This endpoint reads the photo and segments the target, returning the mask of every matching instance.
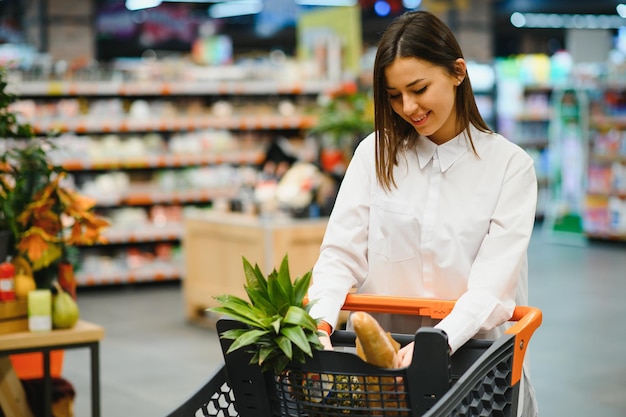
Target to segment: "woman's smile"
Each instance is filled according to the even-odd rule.
[[[419,126],[421,126],[425,124],[427,120],[429,115],[430,115],[430,111],[426,113],[425,113],[420,116],[416,117],[415,116],[411,117],[410,118],[410,119],[416,127]]]

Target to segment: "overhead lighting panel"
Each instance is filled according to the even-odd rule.
[[[626,19],[618,15],[575,14],[556,14],[534,13],[526,13],[514,12],[510,18],[511,24],[519,28],[556,28],[579,29],[614,29],[626,26]]]
[[[246,15],[257,14],[263,10],[263,6],[261,0],[236,0],[227,2],[215,4],[209,7],[208,11],[209,17],[216,19],[240,16]]]
[[[295,3],[302,6],[325,6],[332,7],[332,6],[339,7],[343,7],[341,6],[348,7],[353,6],[357,4],[357,0],[295,0]]]

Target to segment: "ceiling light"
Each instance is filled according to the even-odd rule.
[[[353,6],[357,4],[357,0],[295,0],[296,4],[304,6],[341,6]]]
[[[525,26],[526,22],[526,20],[523,14],[518,12],[515,12],[511,15],[510,20],[514,27],[521,27]]]
[[[410,9],[416,9],[420,7],[422,0],[403,0],[402,3],[405,8]]]
[[[125,6],[128,10],[132,11],[155,7],[161,4],[161,0],[126,0]]]
[[[209,17],[216,19],[246,15],[261,13],[263,6],[260,0],[235,0],[227,2],[215,4],[208,8]]]
[[[387,1],[383,0],[377,0],[374,6],[375,13],[379,16],[383,17],[388,15],[391,11],[391,7]]]
[[[556,28],[579,29],[611,29],[620,28],[626,26],[626,19],[617,15],[574,14],[554,14],[532,13],[524,13],[514,12],[510,18],[511,24],[519,28],[523,27],[528,28]],[[626,11],[626,4],[623,10]]]

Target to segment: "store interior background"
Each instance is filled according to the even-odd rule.
[[[323,140],[308,133],[315,126],[309,112],[322,105],[320,98],[349,84],[367,93],[373,55],[379,34],[397,15],[414,7],[434,11],[453,28],[470,63],[470,74],[482,113],[493,127],[533,155],[540,183],[540,198],[531,252],[531,303],[541,307],[546,315],[531,354],[543,416],[587,416],[596,409],[598,417],[624,416],[626,404],[619,394],[626,386],[618,335],[624,294],[623,251],[626,238],[626,37],[618,12],[619,0],[427,0],[403,3],[399,0],[360,0],[355,6],[358,19],[325,31],[313,16],[333,8],[298,4],[291,0],[264,0],[263,12],[234,17],[212,18],[209,10],[222,2],[163,2],[155,7],[130,11],[123,0],[0,0],[0,63],[10,66],[11,87],[22,99],[17,106],[43,135],[54,128],[61,131],[54,160],[68,169],[80,191],[99,199],[99,211],[112,219],[107,245],[81,248],[76,270],[81,308],[85,319],[103,324],[108,334],[103,342],[103,415],[162,415],[193,392],[220,359],[215,336],[205,317],[193,317],[184,288],[190,277],[225,274],[223,264],[188,268],[186,218],[200,219],[215,209],[245,211],[251,180],[271,143],[278,141],[298,158],[318,164]],[[64,375],[77,386],[77,416],[88,415],[88,373],[83,352],[67,352]],[[524,18],[528,24],[539,21],[540,27],[516,27]],[[147,337],[154,345],[141,352]],[[155,321],[157,310],[168,316]],[[133,408],[133,399],[147,404]]]

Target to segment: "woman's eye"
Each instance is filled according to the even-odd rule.
[[[389,94],[389,99],[391,100],[395,100],[401,97],[401,95],[399,94]]]
[[[424,87],[418,90],[414,91],[414,93],[419,95],[420,94],[424,93],[427,89],[427,87]]]

